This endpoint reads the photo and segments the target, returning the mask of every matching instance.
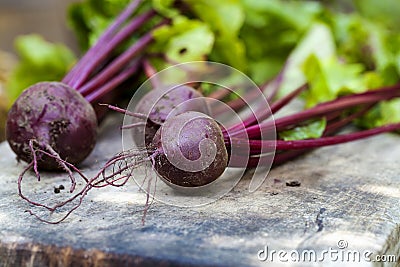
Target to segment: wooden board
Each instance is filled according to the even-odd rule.
[[[385,265],[381,262],[366,262],[361,254],[371,252],[372,260],[377,255],[386,255],[388,260],[389,255],[396,255],[398,266],[400,253],[400,145],[400,136],[387,134],[366,140],[317,150],[300,159],[273,169],[260,189],[253,193],[248,192],[249,179],[244,179],[223,198],[209,205],[193,208],[180,208],[159,203],[153,203],[147,214],[145,225],[141,222],[145,200],[145,196],[132,180],[122,188],[104,188],[90,191],[81,207],[64,222],[57,225],[44,224],[25,212],[30,206],[17,195],[17,177],[26,164],[16,162],[13,154],[6,143],[0,144],[0,266],[264,266],[271,264],[277,266],[289,263],[304,266],[315,264],[326,266],[339,266],[354,265],[353,259],[347,260],[346,255],[354,252],[361,255],[359,266]],[[83,166],[86,174],[90,176],[122,145],[118,127],[121,117],[110,117],[103,126],[96,149]],[[59,185],[69,186],[65,174],[45,173],[39,183],[30,172],[24,183],[23,190],[33,198],[45,201],[56,201],[69,196],[68,189],[56,195],[53,188]],[[296,258],[296,253],[308,255],[314,253],[318,258],[295,263],[289,256]],[[264,262],[258,258],[267,255],[262,251],[267,248],[269,257]],[[394,262],[385,262],[386,266],[395,266]],[[336,252],[337,258],[327,254]]]

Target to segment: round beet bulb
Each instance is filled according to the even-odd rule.
[[[77,164],[84,160],[93,149],[96,141],[97,129],[97,119],[93,108],[89,102],[78,92],[65,84],[58,82],[40,82],[26,89],[14,103],[9,112],[6,127],[6,137],[12,149],[17,155],[18,158],[27,162],[32,162],[33,156],[29,144],[32,139],[34,147],[49,151],[58,153],[60,157],[72,164]],[[55,170],[60,169],[60,164],[52,158],[38,154],[38,167],[47,170]]]
[[[171,184],[186,187],[196,187],[205,185],[212,182],[221,176],[227,166],[228,160],[228,155],[221,129],[215,120],[200,112],[189,111],[167,119],[155,135],[152,143],[156,150],[154,160],[154,168],[164,181]]]
[[[148,146],[152,141],[154,136],[161,124],[165,122],[168,117],[177,115],[187,111],[196,111],[208,114],[211,112],[208,104],[201,93],[191,87],[184,85],[180,85],[175,87],[156,88],[150,91],[142,97],[140,101],[137,105],[134,110],[135,113],[140,113],[146,115],[148,119],[145,127],[138,127],[132,130],[132,134],[136,144],[140,146]],[[134,119],[135,123],[141,120]]]

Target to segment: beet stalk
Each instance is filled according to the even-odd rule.
[[[260,155],[261,147],[276,147],[277,152],[274,158],[274,165],[278,165],[303,154],[314,148],[339,144],[369,137],[382,133],[396,131],[400,130],[400,124],[396,123],[382,126],[371,129],[358,131],[351,133],[339,135],[334,134],[357,118],[361,116],[381,101],[389,100],[395,98],[400,97],[400,83],[395,85],[368,91],[363,93],[347,95],[328,102],[322,103],[312,108],[279,118],[274,121],[270,120],[251,125],[245,124],[246,128],[239,131],[235,131],[235,126],[225,132],[225,142],[228,148],[232,146],[237,148],[250,146],[250,151],[251,157],[247,159],[242,158],[239,154],[233,157],[233,166],[240,167],[255,167],[264,161],[268,162],[270,159],[270,155]],[[327,119],[327,124],[322,137],[313,139],[286,141],[282,140],[260,140],[259,137],[261,132],[275,129],[279,132],[285,130],[290,129],[307,122],[311,119],[325,118]],[[286,96],[271,105],[271,109],[280,102],[285,102],[291,95]],[[234,137],[243,134],[243,132],[247,133],[250,139],[246,140]],[[245,122],[249,122],[253,118],[249,117]]]

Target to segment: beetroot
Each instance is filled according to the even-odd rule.
[[[145,34],[119,55],[115,51],[143,25],[156,15],[155,11],[151,10],[132,19],[132,16],[143,0],[134,0],[126,8],[105,31],[99,38],[97,42],[65,76],[61,82],[42,82],[27,88],[16,101],[9,112],[6,131],[7,139],[17,158],[32,164],[39,179],[38,169],[53,170],[63,168],[71,174],[70,168],[62,160],[74,165],[83,161],[93,149],[96,139],[97,123],[96,114],[91,106],[96,104],[102,99],[111,95],[113,90],[135,74],[141,65],[139,54],[153,41],[152,30]],[[51,159],[45,157],[43,153],[36,155],[37,149],[43,149],[55,156]],[[155,28],[167,22],[164,20]],[[97,112],[98,117],[102,116],[102,112]]]
[[[62,83],[56,82],[36,84],[25,90],[13,105],[9,112],[6,133],[7,139],[13,151],[17,154],[19,159],[29,162],[34,159],[29,146],[30,141],[34,140],[35,146],[57,151],[60,157],[73,164],[80,163],[91,152],[94,147],[96,140],[97,119],[93,107],[77,91]],[[38,155],[37,163],[39,168],[47,170],[55,170],[62,167],[57,161],[42,155]]]
[[[146,124],[139,127],[134,127],[132,134],[136,144],[141,147],[150,145],[155,135],[161,124],[165,122],[168,116],[174,116],[189,111],[198,111],[207,114],[211,113],[207,102],[202,98],[202,94],[191,87],[183,85],[179,86],[163,87],[153,89],[143,96],[137,106],[135,107],[134,112],[145,115],[147,118]],[[134,117],[132,123],[137,123],[142,120]]]
[[[212,182],[221,176],[228,164],[228,155],[221,129],[217,123],[213,119],[202,113],[189,111],[170,118],[169,117],[157,132],[152,143],[155,148],[154,167],[157,172],[164,180],[171,184],[186,187],[196,187],[205,185]]]

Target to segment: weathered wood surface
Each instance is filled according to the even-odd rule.
[[[400,186],[400,154],[399,137],[388,134],[366,140],[317,150],[300,159],[273,169],[260,189],[252,194],[246,190],[250,179],[244,179],[225,197],[209,205],[195,208],[179,208],[154,202],[148,212],[145,225],[141,221],[145,196],[132,181],[122,188],[105,188],[90,191],[82,206],[63,223],[56,225],[47,225],[24,212],[30,206],[18,197],[16,181],[25,164],[17,164],[7,144],[0,144],[0,266],[254,266],[265,266],[272,263],[270,258],[263,262],[258,259],[258,252],[268,246],[269,251],[283,249],[289,253],[293,251],[315,250],[317,254],[329,249],[341,252],[368,251],[383,255],[400,255]],[[85,173],[90,176],[121,144],[118,127],[119,119],[111,118],[103,127],[98,144],[94,152],[84,164]],[[69,181],[64,174],[45,174],[38,183],[30,172],[24,183],[24,191],[34,198],[49,201],[55,201],[70,194],[64,189],[60,194],[54,194],[54,187],[62,184],[67,187]],[[354,265],[353,261],[335,260],[326,256],[324,262],[304,261],[300,265]],[[359,265],[364,266],[383,265],[366,261],[361,258]],[[340,251],[337,243],[342,240],[348,246]],[[276,254],[272,266],[283,264]],[[294,181],[301,182],[300,186],[286,186]],[[396,263],[385,263],[390,267]]]

